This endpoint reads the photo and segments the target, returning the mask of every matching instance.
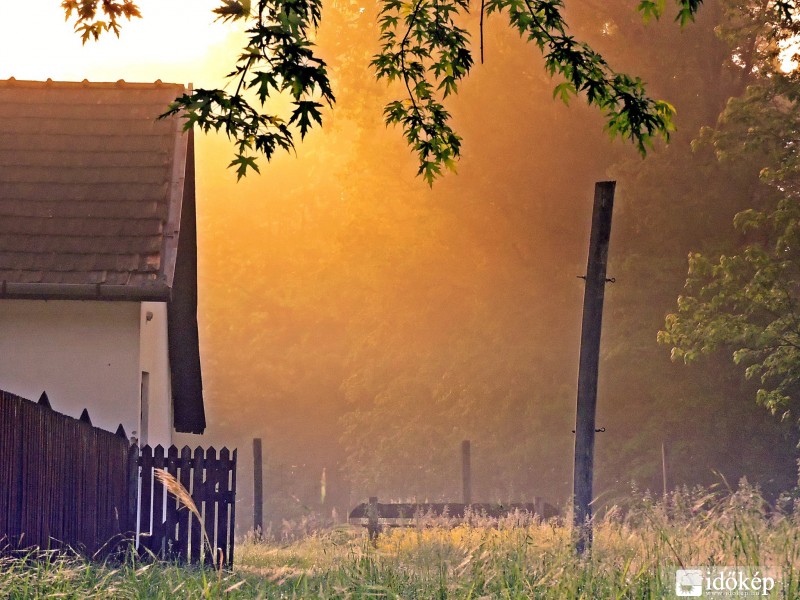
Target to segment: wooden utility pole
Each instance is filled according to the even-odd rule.
[[[259,438],[253,438],[254,486],[253,526],[255,536],[261,537],[263,531],[263,485],[262,440]]]
[[[590,504],[592,500],[594,444],[599,354],[607,263],[615,185],[614,181],[596,183],[584,298],[576,415],[573,500],[574,504],[574,523],[576,530],[576,550],[580,553],[591,546],[592,539],[591,520],[592,513]]]
[[[471,504],[472,499],[471,494],[471,444],[469,440],[464,440],[462,443],[462,481],[463,503],[465,504]]]

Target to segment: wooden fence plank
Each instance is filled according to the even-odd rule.
[[[204,467],[205,469],[204,451],[200,446],[194,449],[193,458],[192,486],[191,490],[192,496],[196,506],[202,515],[204,495]],[[193,518],[191,523],[190,544],[190,563],[200,563],[202,552],[202,546],[204,542],[202,535],[202,521],[197,519]]]
[[[53,531],[51,527],[50,516],[56,509],[52,501],[51,494],[53,487],[52,482],[58,473],[54,458],[52,440],[50,436],[50,422],[49,415],[40,410],[40,418],[39,437],[41,458],[40,467],[40,474],[38,478],[38,513],[37,518],[40,528],[40,539],[48,542],[49,547]]]
[[[139,461],[139,449],[136,445],[132,444],[128,447],[127,492],[128,522],[126,527],[123,531],[135,540],[137,531],[139,524],[138,514],[139,510],[139,492],[141,483]]]
[[[230,454],[227,447],[223,447],[220,452],[219,461],[217,469],[218,474],[217,479],[218,483],[217,498],[217,545],[221,550],[223,563],[227,565],[229,552],[228,543],[228,527],[229,507],[228,502],[230,458]]]
[[[0,460],[0,532],[7,532],[8,524],[8,493],[10,486],[10,478],[8,472],[9,466],[8,462],[4,460]],[[3,393],[0,391],[0,456],[6,456],[10,453],[8,448],[10,435],[9,428],[10,419],[8,413],[9,412],[8,405],[4,400]],[[0,550],[5,546],[5,540],[0,535]]]
[[[151,549],[153,529],[152,528],[152,491],[153,463],[152,450],[150,446],[146,446],[141,449],[140,461],[141,475],[141,487],[139,505],[140,522],[139,529],[140,534],[139,543],[141,550],[147,549]]]
[[[204,562],[213,565],[216,563],[216,516],[215,512],[216,504],[214,499],[214,495],[216,487],[217,465],[216,450],[212,445],[206,452],[205,470],[206,474],[203,487],[204,501],[204,526],[211,548],[206,550],[204,557]]]
[[[177,532],[178,510],[179,506],[177,498],[172,494],[167,494],[165,501],[166,505],[165,516],[165,529],[164,556],[172,558],[177,549]],[[167,451],[165,470],[177,480],[178,476],[178,450],[175,445],[171,445]]]
[[[189,524],[193,516],[187,507],[181,507],[178,516],[178,525],[177,546],[176,551],[178,559],[183,560],[187,560],[189,556],[190,533]],[[181,449],[179,466],[180,470],[180,482],[187,492],[191,493],[191,450],[187,445]]]
[[[230,487],[231,493],[230,518],[230,532],[228,556],[228,567],[233,569],[234,559],[234,548],[235,526],[235,504],[236,485],[237,463],[238,449],[233,450],[231,469],[231,483]]]
[[[94,554],[99,548],[98,540],[99,536],[98,527],[99,523],[98,514],[99,501],[98,492],[98,468],[99,458],[95,432],[93,427],[87,423],[85,434],[87,449],[87,477],[86,496],[82,505],[85,522],[84,526],[89,533],[86,545],[89,553]]]
[[[64,471],[64,484],[60,492],[60,503],[62,506],[62,526],[60,539],[63,543],[67,543],[78,538],[77,526],[77,517],[75,511],[75,504],[74,497],[77,492],[73,489],[77,486],[78,469],[79,465],[77,460],[66,460],[61,465]],[[65,452],[66,454],[68,444],[72,446],[72,451],[75,451],[74,445],[75,427],[73,423],[72,426],[67,433],[67,426],[64,425]],[[68,494],[68,486],[71,482],[72,488]]]
[[[36,498],[37,494],[35,476],[38,471],[39,453],[37,452],[38,422],[39,414],[32,409],[34,405],[25,404],[26,418],[23,445],[23,477],[22,482],[23,492],[20,510],[22,526],[21,530],[28,538],[29,543],[41,545],[41,540],[36,523],[36,515],[32,514],[35,509],[35,504],[27,500]]]
[[[0,551],[6,545],[7,541],[2,536],[2,532],[8,532],[9,502],[11,461],[5,460],[0,460]],[[5,401],[4,393],[0,391],[0,456],[6,457],[11,455],[10,446],[12,439],[10,428],[12,423],[11,414],[11,404]]]
[[[54,541],[55,546],[63,537],[63,524],[59,492],[65,485],[63,462],[61,458],[65,453],[62,424],[52,414],[48,414],[48,427],[49,435],[47,435],[50,485],[47,494],[47,505],[45,516],[48,520],[49,534]]]
[[[11,466],[10,473],[11,487],[9,499],[10,516],[9,521],[9,533],[12,543],[16,546],[22,533],[21,513],[23,462],[23,425],[20,421],[24,419],[25,415],[23,408],[19,402],[15,402],[14,410],[15,424],[12,434],[11,454],[10,458]]]
[[[152,487],[153,485],[152,534],[152,544],[149,549],[159,557],[163,557],[164,549],[165,530],[164,511],[164,495],[165,491],[163,485],[154,477]],[[165,465],[164,449],[162,445],[157,445],[154,450],[153,455],[153,469],[164,469]]]

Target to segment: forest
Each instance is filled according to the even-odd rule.
[[[261,437],[265,447],[265,515],[279,529],[281,520],[330,519],[372,495],[395,500],[456,501],[460,494],[460,441],[472,440],[475,500],[526,500],[535,495],[562,506],[570,495],[581,306],[594,181],[618,181],[610,254],[600,371],[595,489],[601,503],[610,503],[636,489],[662,493],[663,466],[669,489],[698,485],[736,485],[744,476],[771,498],[797,483],[797,341],[797,109],[799,82],[791,66],[791,31],[765,3],[739,0],[705,1],[695,21],[681,27],[669,15],[645,21],[630,1],[566,3],[571,33],[591,43],[616,67],[643,77],[649,93],[677,108],[671,143],[657,142],[645,159],[628,143],[608,140],[601,115],[575,98],[568,106],[556,99],[540,54],[498,18],[488,17],[484,26],[485,57],[450,101],[454,126],[464,139],[457,171],[427,186],[398,128],[383,126],[382,110],[393,90],[366,69],[377,48],[377,5],[347,0],[326,3],[317,43],[328,64],[338,103],[325,111],[326,123],[290,155],[280,156],[233,187],[209,176],[230,162],[230,145],[214,137],[198,145],[200,327],[210,442],[241,447],[240,505],[246,528],[252,482],[248,453],[250,438]],[[463,26],[477,36],[479,10]]]

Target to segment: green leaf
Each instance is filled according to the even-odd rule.
[[[301,138],[304,138],[309,129],[313,126],[312,121],[314,121],[321,125],[322,121],[321,113],[319,109],[323,106],[319,103],[310,101],[301,101],[292,104],[297,107],[293,112],[289,122],[290,124],[297,123],[300,129],[301,134]]]
[[[559,98],[564,104],[568,105],[571,97],[578,95],[573,84],[569,82],[562,82],[555,87],[553,91],[553,98]]]
[[[246,156],[241,154],[237,154],[233,161],[229,164],[229,168],[236,167],[237,181],[246,176],[249,169],[253,169],[256,173],[261,173],[256,161],[256,157],[252,156]]]
[[[251,0],[222,0],[222,5],[212,10],[213,13],[217,15],[217,19],[224,22],[241,20],[250,16],[251,4]]]

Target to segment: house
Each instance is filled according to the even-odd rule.
[[[170,444],[174,432],[203,433],[205,425],[197,323],[196,242],[193,132],[183,133],[181,118],[157,119],[170,102],[186,91],[183,85],[162,84],[18,81],[0,81],[0,390],[35,399],[45,390],[54,409],[77,417],[86,407],[94,425],[113,431],[120,425],[143,444]]]

